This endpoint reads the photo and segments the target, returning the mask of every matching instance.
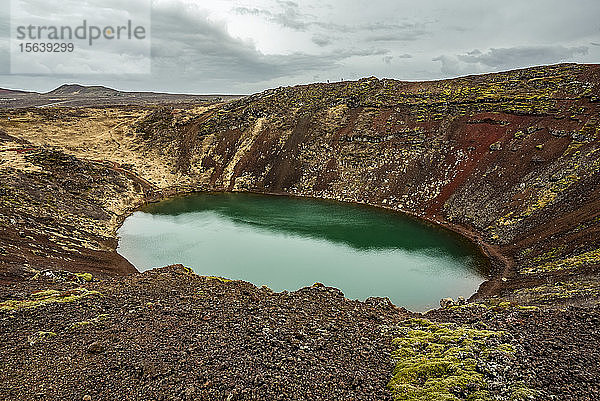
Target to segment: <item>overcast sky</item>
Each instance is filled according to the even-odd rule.
[[[498,1],[476,0],[377,0],[359,1],[337,0],[266,0],[244,1],[220,0],[155,0],[152,7],[151,22],[151,74],[83,74],[71,73],[39,75],[0,74],[0,87],[46,91],[66,82],[104,85],[123,90],[145,90],[190,93],[252,93],[273,87],[328,80],[353,79],[369,76],[407,80],[427,80],[562,62],[599,63],[600,57],[600,0],[510,0]],[[45,16],[51,11],[58,24],[68,0],[19,0],[37,11],[43,6]],[[118,1],[102,0],[104,14],[122,15]],[[105,56],[100,47],[87,55],[97,61]],[[5,20],[0,25],[0,32],[11,31]],[[8,48],[5,40],[0,46],[0,50]],[[0,64],[7,64],[6,56]]]

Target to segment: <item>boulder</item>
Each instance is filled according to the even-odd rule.
[[[447,308],[455,305],[453,298],[448,297],[446,298],[442,298],[440,301],[440,306],[443,308]]]

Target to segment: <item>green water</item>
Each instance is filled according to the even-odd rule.
[[[347,298],[363,300],[371,296],[389,297],[395,304],[415,310],[424,310],[437,306],[441,297],[471,296],[484,280],[485,263],[475,247],[455,234],[397,213],[364,206],[329,201],[249,194],[201,194],[172,199],[147,206],[126,219],[119,232],[119,252],[141,271],[180,262],[202,275],[213,275],[249,281],[258,286],[266,285],[276,291],[295,290],[319,282],[341,289]]]

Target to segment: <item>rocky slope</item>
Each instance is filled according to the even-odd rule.
[[[63,153],[49,149],[32,147],[29,143],[0,133],[1,174],[0,191],[0,265],[0,283],[7,284],[38,268],[70,269],[76,271],[104,272],[108,274],[136,272],[132,265],[115,252],[117,243],[114,232],[124,211],[134,206],[142,194],[143,188],[141,183],[131,180],[126,176],[99,163],[85,162]]]
[[[244,282],[198,276],[180,265],[112,279],[46,270],[26,280],[1,289],[0,316],[0,364],[0,392],[5,400],[330,400],[349,399],[360,400],[599,400],[600,356],[597,345],[600,328],[600,308],[571,307],[562,311],[502,305],[475,304],[430,312],[423,318],[391,305],[387,299],[375,298],[363,302],[347,300],[339,290],[317,284],[291,293],[276,293]]]
[[[5,399],[36,399],[35,394],[43,395],[44,399],[80,400],[87,395],[96,400],[204,400],[349,399],[355,397],[373,400],[391,399],[386,387],[392,367],[390,334],[382,335],[379,325],[399,322],[406,314],[383,299],[365,303],[346,300],[338,289],[315,286],[292,293],[275,293],[265,288],[259,289],[247,283],[197,276],[180,265],[125,278],[84,283],[91,290],[74,302],[52,302],[43,307],[14,306],[11,310],[0,310],[1,354],[0,392]],[[40,274],[30,285],[35,288],[36,284],[63,291],[82,285]]]

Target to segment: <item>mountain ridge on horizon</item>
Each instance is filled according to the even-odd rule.
[[[536,69],[542,69],[560,66],[590,66],[599,65],[600,63],[582,63],[567,62],[560,63],[537,65],[491,72],[474,73],[439,79],[415,80],[408,80],[388,77],[380,78],[374,75],[366,76],[356,79],[325,82],[316,81],[312,82],[286,85],[282,85],[278,87],[268,87],[260,91],[244,94],[202,93],[193,93],[177,92],[154,90],[124,90],[112,88],[101,84],[93,84],[87,85],[74,82],[64,83],[51,90],[44,92],[26,89],[13,89],[0,87],[0,93],[22,93],[44,95],[92,94],[96,93],[113,94],[140,93],[174,95],[207,96],[247,96],[260,93],[274,89],[284,87],[292,87],[325,84],[337,84],[347,82],[356,82],[368,79],[386,80],[391,81],[413,83],[440,82],[505,74]]]

